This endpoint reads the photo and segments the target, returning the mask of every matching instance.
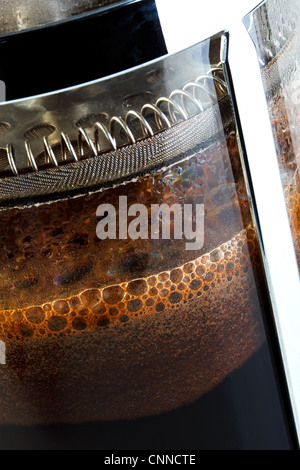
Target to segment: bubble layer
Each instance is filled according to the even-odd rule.
[[[177,268],[144,278],[134,280],[115,285],[85,290],[74,296],[24,308],[1,311],[0,316],[0,338],[4,340],[34,340],[38,338],[77,335],[83,331],[103,329],[119,325],[127,325],[139,318],[162,313],[166,310],[177,309],[186,304],[193,298],[198,298],[199,312],[201,312],[201,296],[206,293],[212,295],[216,286],[230,284],[232,279],[240,276],[251,268],[251,258],[256,250],[255,231],[251,226],[241,232],[233,239],[193,261],[188,262]]]

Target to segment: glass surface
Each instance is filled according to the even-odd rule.
[[[47,8],[39,10],[38,16],[43,13],[50,23],[42,26],[1,35],[1,20],[0,24],[0,79],[6,83],[6,100],[13,100],[50,92],[74,86],[119,72],[154,59],[166,53],[166,48],[163,37],[154,0],[132,1],[128,0],[124,2],[89,2],[92,9],[89,13],[68,18],[64,20],[51,22],[53,16],[47,14],[47,9],[51,10],[53,14],[57,13],[57,2],[47,2]],[[22,14],[13,8],[13,2],[8,2],[10,6],[7,21],[13,17],[18,19],[20,23]],[[95,3],[101,4],[105,3],[106,7],[94,9]],[[34,21],[35,16],[31,16],[28,9],[28,22]],[[76,2],[76,7],[82,8],[84,2]],[[62,16],[68,16],[67,11],[61,11]],[[30,2],[30,7],[34,8],[34,1]],[[23,5],[22,13],[26,10],[26,5]]]
[[[5,346],[0,367],[1,398],[0,407],[0,443],[3,447],[131,449],[202,449],[291,448],[282,388],[278,385],[278,374],[273,368],[274,353],[266,326],[273,323],[256,227],[253,216],[238,132],[228,85],[226,59],[227,35],[220,35],[185,51],[139,69],[145,77],[120,105],[120,116],[130,110],[144,114],[131,114],[134,143],[123,143],[129,128],[120,126],[115,142],[125,155],[133,155],[137,148],[150,146],[151,158],[144,171],[130,172],[119,158],[119,177],[84,193],[59,195],[49,200],[30,200],[7,207],[1,211],[0,300],[0,338]],[[153,96],[152,87],[159,81],[162,94]],[[124,76],[115,77],[121,88],[126,81]],[[115,153],[111,152],[102,154],[109,160]],[[161,152],[165,156],[163,161],[156,160]],[[60,165],[77,165],[61,160]]]
[[[51,2],[44,0],[8,0],[2,0],[0,8],[0,35],[3,35],[35,28],[53,23],[70,19],[80,15],[92,12],[96,10],[114,5],[116,2],[121,3],[125,3],[119,0],[52,0]]]
[[[263,82],[275,141],[281,178],[298,264],[300,268],[300,175],[299,171],[300,153],[300,67],[299,59],[300,55],[300,6],[298,0],[268,0],[252,13],[245,21],[249,32],[256,47]]]

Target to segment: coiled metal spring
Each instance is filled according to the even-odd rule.
[[[112,150],[128,144],[134,144],[139,140],[146,138],[173,126],[177,123],[203,111],[207,102],[211,105],[216,103],[216,87],[220,95],[227,95],[227,85],[223,78],[223,70],[218,63],[217,67],[212,68],[205,74],[185,84],[182,89],[176,89],[167,97],[159,97],[154,104],[148,103],[143,105],[139,112],[130,109],[124,118],[114,116],[109,119],[108,126],[98,121],[94,124],[93,139],[83,127],[78,127],[77,140],[73,141],[65,132],[60,132],[59,153],[57,156],[57,144],[51,144],[47,136],[43,137],[44,150],[43,155],[44,162],[51,167],[57,168],[64,163],[74,162]],[[25,149],[28,162],[28,169],[34,172],[39,171],[39,158],[34,156],[30,140],[25,139]],[[18,176],[20,172],[17,167],[15,159],[14,148],[12,144],[6,144],[6,154],[9,167],[13,175]],[[165,105],[166,110],[162,110]],[[105,140],[106,145],[102,145]]]

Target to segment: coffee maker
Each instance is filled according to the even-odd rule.
[[[280,0],[215,2],[210,8],[205,2],[160,0],[21,2],[2,2],[0,33],[0,206],[1,210],[0,367],[0,448],[135,450],[296,449],[298,445],[299,415],[298,329],[300,305],[299,286],[299,122],[298,117],[300,9],[295,0]]]

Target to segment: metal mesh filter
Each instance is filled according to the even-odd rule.
[[[189,72],[189,59],[195,68],[195,50],[185,54],[185,68],[181,67],[181,54],[133,71],[123,77],[115,76],[106,80],[62,92],[4,104],[1,108],[3,133],[0,137],[0,141],[5,143],[0,150],[2,177],[0,181],[0,198],[2,206],[16,204],[25,199],[31,203],[33,198],[50,196],[55,197],[64,193],[84,192],[131,179],[160,165],[169,165],[208,146],[231,120],[231,102],[228,95],[222,64],[218,62],[208,70],[199,69],[199,75],[186,81]],[[146,82],[150,87],[145,91],[142,87]],[[214,39],[219,44],[222,36]],[[120,92],[120,79],[123,83]]]
[[[27,197],[42,196],[85,188],[86,190],[100,184],[103,186],[109,183],[132,178],[141,172],[145,173],[152,168],[163,163],[167,165],[193,154],[209,145],[210,140],[223,130],[223,123],[220,116],[219,105],[215,105],[208,110],[160,133],[119,149],[81,161],[64,165],[56,165],[55,168],[49,169],[3,179],[0,182],[1,200],[11,201],[22,198],[25,193]],[[231,110],[228,97],[221,101],[222,110],[229,119]],[[48,148],[48,152],[55,158],[53,151]],[[88,138],[88,143],[95,148],[94,144]]]

